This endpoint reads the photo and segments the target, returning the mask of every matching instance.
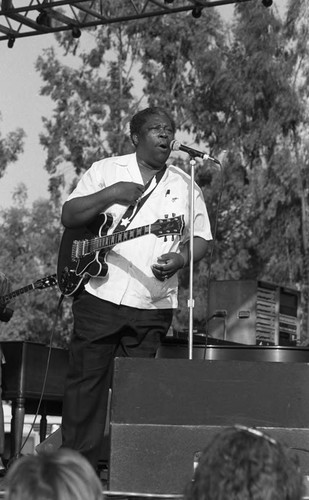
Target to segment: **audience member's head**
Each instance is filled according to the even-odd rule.
[[[203,451],[195,471],[193,481],[188,484],[185,494],[186,500],[300,500],[303,493],[303,478],[299,468],[297,456],[289,449],[269,436],[256,429],[236,426],[224,430],[214,437],[210,444]]]
[[[5,496],[5,500],[102,500],[103,496],[101,483],[90,463],[81,455],[77,452],[67,449],[61,448],[55,452],[43,453],[39,455],[28,455],[22,457],[12,464],[7,473],[4,480]]]

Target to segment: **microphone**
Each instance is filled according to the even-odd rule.
[[[219,165],[221,165],[219,160],[215,158],[212,157],[206,153],[201,152],[190,147],[186,146],[182,144],[178,141],[176,140],[172,140],[170,144],[170,149],[176,151],[180,150],[181,151],[188,153],[191,157],[198,157],[203,159],[204,160],[210,160],[214,162]]]

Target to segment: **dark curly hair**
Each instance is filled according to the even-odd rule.
[[[298,462],[298,457],[289,449],[269,436],[256,429],[252,429],[239,426],[235,426],[224,430],[213,438],[209,446],[204,449],[202,453],[192,481],[185,490],[185,500],[300,500],[304,492],[304,485]]]
[[[142,127],[146,122],[149,117],[155,115],[162,115],[166,117],[170,122],[174,133],[176,129],[175,122],[168,112],[164,108],[153,106],[154,107],[149,107],[142,110],[135,114],[132,118],[130,124],[130,136],[134,145],[133,137],[134,133],[138,135]]]

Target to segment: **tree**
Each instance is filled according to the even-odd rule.
[[[192,25],[192,19],[182,17],[148,23],[145,32],[136,26],[144,40],[141,45],[142,71],[146,83],[145,90],[150,96],[150,101],[176,108],[175,114],[185,130],[193,134],[194,141],[213,146],[215,151],[227,150],[227,168],[223,169],[224,191],[218,175],[210,175],[205,168],[198,170],[198,179],[203,188],[212,220],[214,220],[218,200],[223,193],[219,216],[215,261],[212,265],[212,277],[230,279],[262,279],[285,285],[301,287],[303,267],[302,263],[304,240],[301,236],[303,197],[298,168],[293,159],[295,125],[304,123],[303,107],[292,81],[296,66],[284,47],[287,43],[282,22],[274,11],[257,4],[236,5],[236,15],[230,43],[215,15],[207,12],[201,24]],[[296,19],[305,19],[303,12],[295,11],[293,2],[293,11]]]
[[[308,181],[309,161],[309,145],[307,132],[309,119],[308,66],[308,29],[309,11],[307,2],[300,0],[289,2],[286,25],[286,37],[287,43],[285,54],[291,61],[293,70],[289,79],[290,84],[297,96],[302,110],[301,119],[295,120],[289,136],[290,150],[289,160],[294,172],[292,182],[297,193],[299,209],[297,232],[292,224],[291,229],[294,233],[298,248],[300,248],[297,264],[299,270],[298,281],[302,292],[304,316],[303,320],[304,330],[307,335],[306,341],[308,342],[309,324],[309,185]]]
[[[47,168],[51,175],[51,191],[59,196],[59,188],[65,186],[61,168],[68,163],[71,167],[73,182],[93,161],[105,154],[121,154],[131,150],[127,134],[127,119],[138,107],[139,99],[169,109],[176,119],[178,131],[191,142],[208,149],[212,156],[218,156],[221,151],[227,151],[222,170],[215,170],[209,163],[197,166],[196,178],[204,193],[214,230],[218,219],[215,250],[211,260],[212,248],[196,270],[195,281],[199,307],[197,322],[202,325],[207,319],[206,309],[208,277],[227,279],[260,279],[301,287],[305,239],[301,236],[304,196],[301,189],[295,145],[299,145],[299,136],[294,134],[305,121],[299,90],[291,83],[296,60],[286,51],[287,36],[280,19],[272,9],[267,9],[260,3],[237,4],[234,26],[229,34],[217,13],[211,9],[204,9],[200,20],[193,19],[190,14],[161,17],[120,26],[115,29],[104,26],[95,33],[95,47],[88,54],[81,52],[81,67],[73,70],[61,65],[52,51],[38,61],[38,67],[46,83],[42,93],[55,99],[56,107],[53,119],[45,122],[46,134],[42,136],[42,143],[48,150]],[[184,270],[181,281],[181,310],[188,287],[188,273]],[[76,50],[62,35],[58,42],[69,51]],[[144,86],[139,95],[134,95],[134,83],[142,81]],[[185,169],[189,162],[181,162]]]
[[[4,138],[2,138],[0,133],[0,178],[2,177],[8,165],[9,164],[14,162],[18,160],[18,155],[23,152],[23,140],[25,136],[24,132],[20,127],[13,132],[11,132]],[[1,113],[0,115],[0,121],[1,119]]]
[[[64,166],[71,171],[69,191],[73,187],[81,173],[102,156],[113,154],[123,154],[133,149],[126,133],[128,128],[128,118],[137,105],[132,93],[133,80],[130,57],[134,57],[134,43],[123,35],[124,28],[120,26],[112,31],[108,28],[97,31],[95,47],[88,53],[80,51],[79,56],[82,65],[77,69],[73,69],[59,62],[53,49],[47,50],[45,57],[38,57],[37,66],[45,83],[41,94],[50,96],[56,105],[52,120],[44,119],[45,133],[41,133],[41,143],[48,153],[46,168],[51,177],[50,188],[53,199],[58,200],[62,188],[66,187],[63,171]],[[67,35],[57,37],[61,46],[67,47]],[[75,50],[69,44],[68,50]]]
[[[60,216],[50,201],[44,200],[37,200],[29,210],[24,207],[24,203],[26,195],[24,186],[19,186],[13,207],[1,211],[2,227],[0,238],[1,251],[0,260],[0,267],[10,280],[12,284],[12,291],[18,290],[39,281],[38,288],[18,296],[13,302],[14,306],[14,314],[9,322],[1,325],[1,340],[30,340],[48,344],[52,338],[53,345],[66,345],[71,329],[71,317],[68,303],[64,303],[62,309],[58,310],[58,304],[60,297],[58,287],[54,286],[55,280],[45,280],[45,278],[53,276],[56,272],[56,261],[60,238]]]

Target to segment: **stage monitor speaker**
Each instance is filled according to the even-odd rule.
[[[115,358],[110,423],[110,453],[108,487],[107,492],[159,495],[182,495],[186,484],[191,480],[200,453],[214,435],[225,427],[237,424],[256,427],[282,441],[299,455],[302,473],[309,476],[309,365],[305,363],[278,363],[243,361],[219,361],[172,359],[139,359]]]

